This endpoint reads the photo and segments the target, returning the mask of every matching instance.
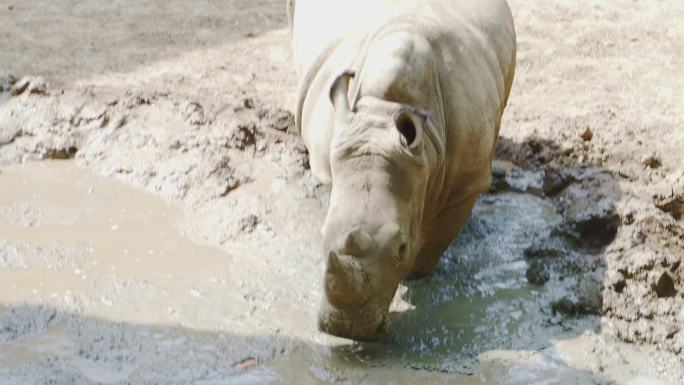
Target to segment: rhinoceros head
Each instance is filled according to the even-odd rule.
[[[325,293],[319,316],[319,329],[330,334],[357,340],[375,340],[384,333],[389,306],[399,283],[411,271],[420,239],[420,228],[428,180],[427,162],[423,144],[424,127],[428,124],[428,115],[410,106],[367,96],[351,107],[347,96],[349,83],[352,73],[346,72],[336,78],[331,87],[330,94],[335,114],[335,123],[330,156],[332,187],[328,212],[322,229],[324,253],[328,260],[323,284]]]

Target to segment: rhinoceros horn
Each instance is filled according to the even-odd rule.
[[[344,303],[350,301],[350,303],[362,296],[365,283],[365,274],[362,267],[352,257],[344,255],[338,255],[332,251],[328,254],[328,260],[327,271],[330,275],[326,281],[326,291],[330,300],[338,306],[344,306]]]

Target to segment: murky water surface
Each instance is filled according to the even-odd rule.
[[[100,298],[92,298],[99,306],[92,307],[97,316],[116,315],[107,309],[114,307],[119,289],[135,285],[140,291],[137,306],[144,306],[144,313],[133,317],[136,322],[157,322],[155,314],[166,315],[167,309],[158,309],[153,301],[143,304],[145,286],[163,288],[164,294],[182,299],[188,297],[188,293],[178,291],[196,281],[199,276],[216,283],[227,280],[230,273],[227,268],[230,257],[219,250],[190,242],[179,234],[175,224],[183,211],[151,195],[106,178],[96,176],[68,162],[45,162],[4,168],[0,176],[0,265],[0,281],[4,287],[0,291],[0,303],[10,304],[19,300],[46,297],[59,297],[89,290],[100,291]],[[128,311],[134,312],[140,309],[131,306]],[[129,304],[121,304],[120,312]],[[102,286],[112,285],[109,291]]]
[[[137,383],[188,381],[211,384],[272,383],[448,383],[477,384],[586,383],[592,375],[569,368],[554,345],[554,340],[572,338],[596,326],[594,317],[561,318],[553,313],[549,303],[567,294],[561,285],[532,286],[526,277],[528,266],[524,251],[533,243],[552,242],[552,229],[563,221],[549,201],[527,194],[507,193],[481,198],[469,223],[448,251],[432,278],[404,283],[397,298],[405,309],[392,313],[392,335],[386,344],[355,344],[315,334],[311,341],[286,335],[254,335],[232,334],[230,328],[216,327],[225,315],[246,314],[239,321],[249,325],[249,314],[231,283],[239,279],[231,274],[231,256],[220,250],[191,242],[180,233],[176,224],[183,216],[183,210],[146,193],[93,174],[68,162],[46,162],[0,168],[0,331],[0,378],[29,378],[36,370],[68,372],[74,381],[116,383],[133,379]],[[571,279],[552,272],[549,283]],[[272,314],[280,320],[288,314]]]

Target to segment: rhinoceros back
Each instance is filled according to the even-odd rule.
[[[296,111],[297,126],[314,157],[318,147],[322,153],[317,174],[325,174],[326,153],[329,143],[332,111],[326,99],[330,80],[346,69],[361,70],[373,40],[394,31],[405,31],[424,37],[432,47],[443,97],[443,137],[447,155],[444,186],[450,191],[441,191],[438,207],[452,199],[458,199],[485,190],[489,182],[489,165],[503,110],[509,93],[513,75],[515,52],[515,34],[510,10],[504,0],[297,0],[293,17],[292,33],[295,62],[300,78]],[[465,176],[472,181],[467,188],[457,187],[456,181]]]

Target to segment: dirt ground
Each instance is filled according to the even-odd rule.
[[[183,383],[230,384],[264,383],[663,384],[684,384],[684,108],[684,3],[673,1],[510,1],[518,36],[517,72],[500,136],[492,191],[480,200],[468,226],[441,262],[435,277],[402,285],[393,305],[396,338],[386,346],[354,344],[316,332],[315,321],[324,262],[318,252],[321,224],[326,210],[328,189],[310,174],[305,147],[289,130],[293,124],[291,109],[296,82],[286,27],[284,1],[203,0],[193,1],[0,0],[0,384]]]

